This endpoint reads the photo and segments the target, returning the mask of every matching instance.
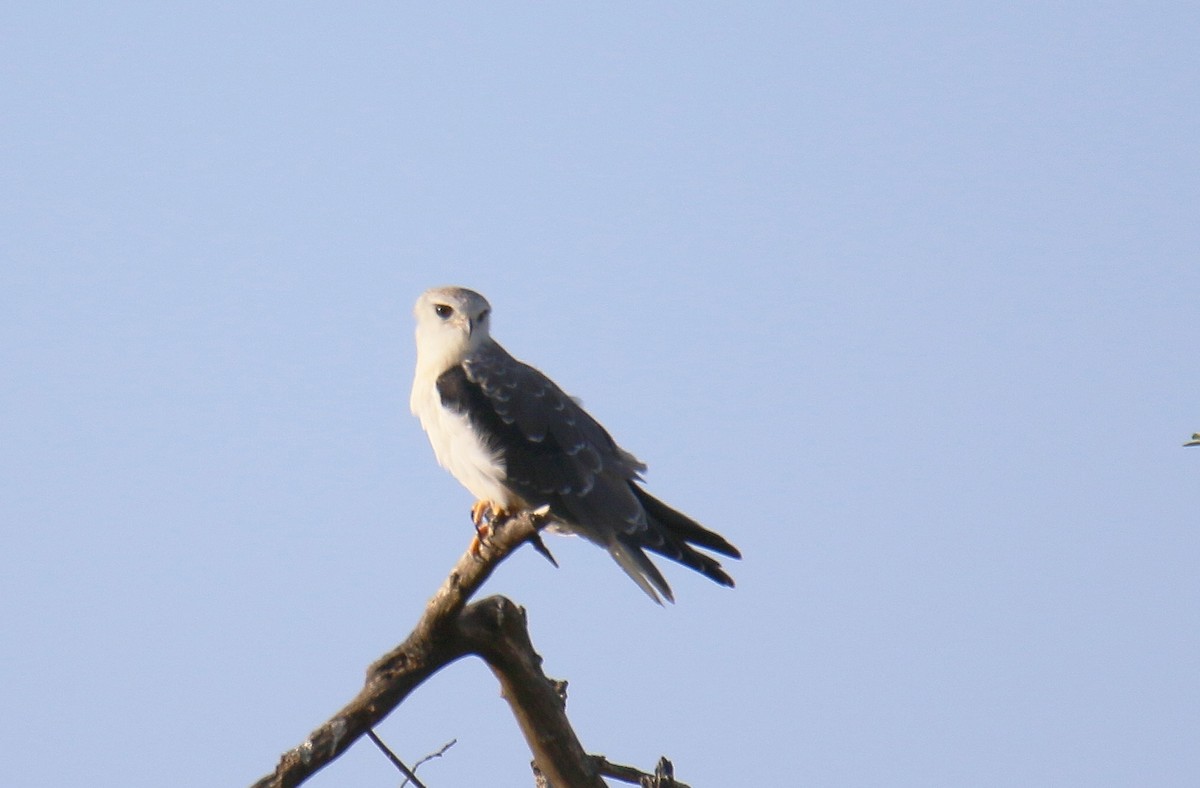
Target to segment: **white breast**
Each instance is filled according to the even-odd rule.
[[[418,374],[414,382],[410,403],[413,412],[419,419],[428,436],[438,462],[478,499],[492,501],[505,508],[520,508],[519,500],[504,486],[505,466],[498,452],[485,445],[471,428],[466,416],[448,410],[442,404],[436,386],[436,380]]]

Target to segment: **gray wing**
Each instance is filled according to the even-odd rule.
[[[675,560],[726,586],[734,584],[715,559],[696,550],[696,546],[732,557],[741,557],[737,549],[717,534],[649,495],[636,484],[646,467],[614,442],[610,434],[554,383],[537,370],[514,359],[498,345],[491,343],[438,377],[437,385],[443,406],[467,416],[473,428],[504,460],[506,485],[532,507],[547,505],[553,518],[576,533],[608,549],[625,572],[656,602],[658,592],[671,601],[670,588],[643,548]]]
[[[644,466],[618,446],[606,430],[544,374],[512,357],[497,344],[491,343],[462,363],[462,380],[456,385],[438,385],[445,405],[448,392],[463,403],[474,425],[503,456],[507,484],[533,506],[548,504],[552,513],[566,524],[579,526],[583,535],[607,545],[614,530],[633,535],[647,528],[645,511],[629,484],[639,478]]]

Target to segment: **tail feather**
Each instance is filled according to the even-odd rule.
[[[657,522],[668,532],[674,535],[684,542],[692,544],[735,559],[742,557],[740,551],[720,535],[707,529],[692,519],[652,496],[634,484],[632,488],[650,519]]]
[[[618,564],[651,599],[662,606],[660,594],[670,602],[674,603],[674,597],[667,582],[659,570],[645,554],[639,545],[629,543],[622,537],[618,537],[608,545],[609,551]]]
[[[647,549],[680,563],[725,586],[734,587],[734,581],[722,568],[717,560],[695,549],[699,547],[733,558],[741,558],[740,551],[720,535],[705,528],[695,521],[655,498],[636,485],[630,485],[645,510],[649,527],[646,532],[623,538],[637,541],[636,545],[628,545],[640,554],[645,563],[653,566],[639,548]],[[672,600],[668,589],[663,595]]]

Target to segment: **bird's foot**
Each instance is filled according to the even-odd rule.
[[[485,500],[479,500],[474,503],[471,509],[471,518],[476,531],[469,546],[469,552],[477,559],[481,557],[481,551],[494,530],[493,524],[498,523],[507,517],[508,513],[498,504]]]

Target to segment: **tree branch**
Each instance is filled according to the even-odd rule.
[[[334,760],[394,710],[412,691],[439,670],[469,653],[481,657],[493,671],[533,754],[536,771],[548,785],[573,788],[605,788],[602,775],[659,788],[687,788],[673,781],[669,763],[663,758],[654,776],[586,754],[565,714],[565,683],[552,682],[541,670],[542,659],[534,649],[527,630],[525,611],[505,597],[494,596],[467,605],[470,598],[505,557],[526,541],[538,541],[539,513],[524,512],[493,526],[493,533],[478,557],[466,552],[428,603],[425,610],[407,639],[370,666],[363,689],[339,713],[312,732],[304,742],[283,754],[274,772],[258,780],[251,788],[292,788]]]
[[[382,720],[414,690],[437,671],[469,653],[471,644],[457,632],[457,621],[467,602],[504,558],[521,544],[537,534],[540,518],[532,512],[523,512],[494,527],[493,533],[477,558],[469,552],[463,555],[430,601],[414,629],[405,641],[375,662],[369,669],[364,687],[355,698],[298,746],[284,753],[274,772],[255,782],[253,788],[288,788],[299,785],[310,776],[339,756],[370,729]]]
[[[599,772],[604,776],[640,786],[652,788],[690,788],[687,784],[674,780],[673,773],[673,765],[665,758],[660,758],[654,774],[649,774],[633,767],[611,763],[603,756],[591,756]]]
[[[411,782],[417,788],[426,788],[415,775],[414,770],[406,766],[400,759],[382,740],[372,729],[367,729],[366,734],[372,741],[405,778],[404,786]]]
[[[566,717],[564,700],[558,692],[556,684],[547,678],[541,668],[542,659],[534,650],[527,630],[525,611],[505,597],[493,596],[470,606],[460,618],[460,630],[471,645],[471,651],[484,658],[501,684],[502,695],[508,702],[541,771],[554,785],[584,788],[605,788],[594,763],[584,750]]]

